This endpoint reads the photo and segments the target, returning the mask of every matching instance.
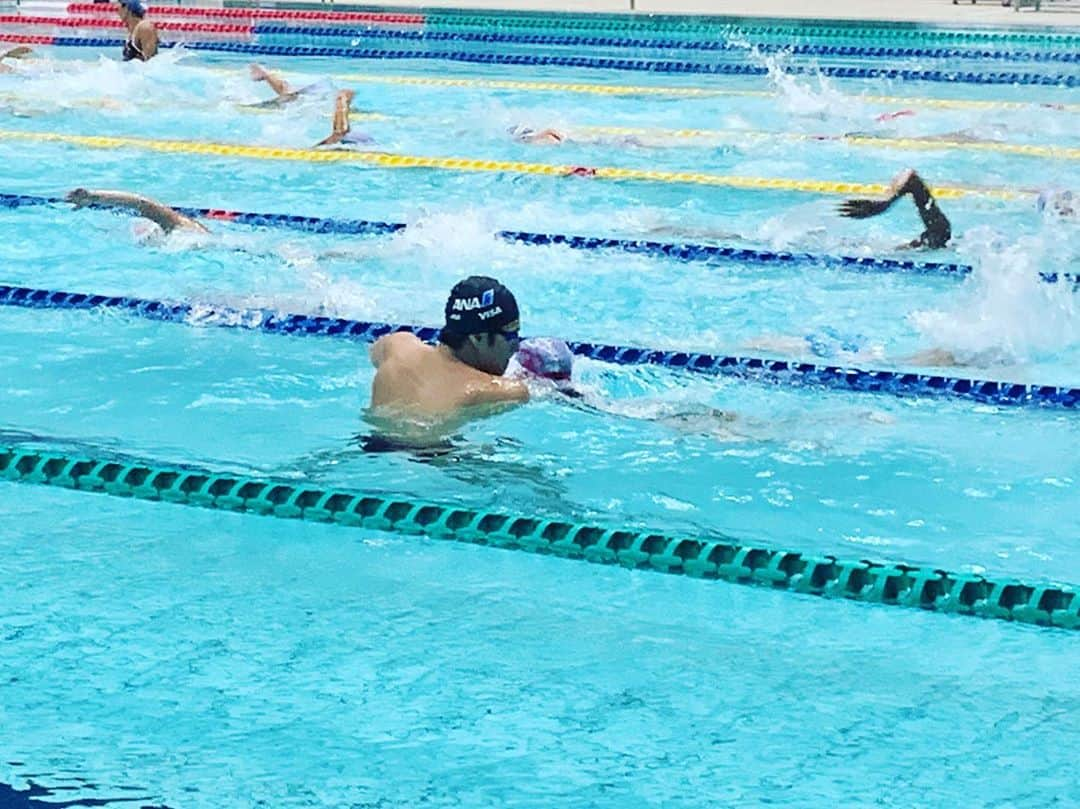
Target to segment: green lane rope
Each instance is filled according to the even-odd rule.
[[[824,24],[819,21],[775,23],[742,20],[736,24],[722,18],[644,16],[605,18],[590,16],[575,19],[549,15],[529,17],[500,14],[448,14],[437,12],[426,14],[425,28],[430,29],[479,28],[489,31],[508,29],[547,30],[582,32],[638,32],[661,33],[699,38],[724,36],[731,37],[782,37],[789,41],[793,38],[812,38],[875,40],[879,41],[914,40],[963,44],[995,42],[1022,43],[1070,47],[1080,44],[1080,37],[1074,29],[1062,31],[972,30],[947,30],[920,25],[901,27],[862,22],[856,25]]]
[[[390,496],[239,476],[186,467],[72,456],[63,453],[10,447],[0,450],[0,480],[54,486],[131,498],[432,537],[715,580],[758,585],[804,594],[998,619],[1066,629],[1080,629],[1080,589],[1070,585],[1033,584],[903,564],[844,559],[742,544],[729,538],[715,539],[601,527],[445,505]]]

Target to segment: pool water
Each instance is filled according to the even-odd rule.
[[[395,236],[349,237],[210,222],[211,235],[155,234],[143,220],[57,204],[0,212],[0,283],[438,326],[448,287],[468,273],[494,274],[517,294],[525,334],[673,349],[772,355],[791,339],[831,331],[860,342],[863,367],[906,367],[911,353],[943,347],[967,362],[963,376],[1077,386],[1080,319],[1071,285],[1040,283],[1039,272],[1079,272],[1080,227],[1036,212],[1038,189],[1080,186],[1075,90],[845,79],[789,73],[792,57],[758,57],[772,75],[744,78],[334,59],[273,59],[293,85],[317,88],[286,109],[256,112],[241,106],[268,98],[239,57],[170,51],[146,65],[121,64],[92,50],[54,48],[0,76],[0,192],[59,196],[75,186],[132,190],[178,205],[408,223]],[[1042,806],[1080,801],[1072,760],[1080,705],[1069,676],[1080,660],[1070,633],[796,596],[386,534],[215,513],[3,483],[0,699],[0,805],[31,806],[32,783],[64,800],[133,798],[147,806],[552,806],[695,806],[750,802],[798,806],[917,805],[981,798],[983,806]],[[747,541],[847,558],[885,559],[1029,581],[1080,582],[1076,542],[1080,439],[1073,413],[777,386],[579,360],[574,375],[589,407],[576,409],[551,396],[463,428],[453,462],[432,464],[358,449],[373,371],[361,344],[139,321],[117,314],[0,308],[0,434],[4,443],[180,463],[552,518]],[[950,248],[919,257],[973,265],[969,278],[853,272],[820,266],[713,263],[505,243],[492,234],[505,228],[890,258],[923,228],[907,199],[882,218],[855,222],[835,215],[839,194],[506,172],[400,168],[86,146],[34,137],[49,133],[305,148],[325,136],[336,87],[356,89],[354,123],[388,153],[750,177],[877,183],[912,165],[933,185],[976,192],[942,202],[957,236]],[[707,88],[719,94],[687,97],[570,91],[576,85]],[[573,141],[555,148],[514,142],[508,126],[565,129]],[[1054,146],[1055,158],[957,145],[957,134],[984,142]],[[830,139],[854,131],[882,139],[871,146]],[[409,83],[403,80],[462,78],[464,87]],[[634,142],[596,128],[644,129]],[[951,147],[912,139],[950,134]]]

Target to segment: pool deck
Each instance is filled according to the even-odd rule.
[[[976,5],[964,0],[954,6],[950,0],[834,0],[812,3],[801,0],[419,0],[389,0],[372,4],[392,8],[451,8],[518,11],[621,12],[647,13],[658,14],[703,14],[745,18],[762,17],[804,19],[911,22],[951,26],[1031,26],[1080,27],[1080,0],[1044,0],[1040,12],[1028,7],[1017,11],[1010,7],[1004,7],[996,0],[981,0]],[[345,5],[312,0],[312,4],[326,10]]]

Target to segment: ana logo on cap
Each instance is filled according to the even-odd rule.
[[[495,289],[489,289],[484,291],[480,297],[458,298],[455,299],[452,307],[454,311],[471,311],[477,309],[491,307],[494,303]]]

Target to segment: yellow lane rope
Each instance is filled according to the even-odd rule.
[[[136,148],[155,152],[327,163],[359,163],[386,168],[428,168],[459,171],[492,172],[555,176],[564,176],[579,168],[574,166],[465,158],[398,155],[377,152],[286,148],[126,137],[91,136],[36,132],[0,130],[0,139],[61,143],[100,149]],[[711,186],[755,190],[782,190],[829,194],[878,196],[886,192],[886,185],[876,184],[752,177],[689,172],[658,171],[609,167],[588,168],[591,176],[608,179]],[[1007,200],[1019,199],[1032,192],[1017,189],[938,186],[933,191],[938,198],[947,199],[976,196]]]
[[[963,139],[948,136],[925,138],[891,138],[872,135],[852,134],[835,136],[734,129],[730,130],[649,128],[604,126],[571,126],[570,131],[597,135],[655,137],[675,139],[700,139],[720,141],[761,140],[776,140],[837,142],[855,146],[919,150],[952,149],[999,152],[1027,156],[1075,160],[1080,159],[1080,149],[1050,145],[1035,145]]]
[[[626,85],[581,84],[496,80],[434,78],[350,73],[331,76],[335,80],[365,83],[449,87],[472,87],[490,89],[510,89],[534,92],[550,91],[584,93],[607,95],[652,95],[694,97],[742,97],[775,98],[779,94],[774,91],[731,90],[694,87],[654,87]],[[897,97],[878,95],[854,95],[847,98],[874,105],[947,109],[977,109],[1028,110],[1039,107],[1070,112],[1080,112],[1080,104],[1043,104],[1035,102],[1015,102],[951,99]]]
[[[854,146],[928,151],[946,149],[995,152],[1041,158],[1075,160],[1080,159],[1080,149],[1055,145],[1017,144],[994,141],[956,139],[946,136],[938,138],[891,138],[866,134],[824,135],[737,129],[726,130],[712,129],[679,129],[648,127],[590,126],[570,125],[569,132],[600,136],[651,137],[668,139],[709,140],[724,142],[748,140],[831,141]],[[98,98],[78,99],[68,102],[63,106],[107,109],[121,109],[125,106],[121,101],[107,96]],[[413,116],[400,116],[371,112],[354,111],[350,113],[350,122],[377,122],[399,120]],[[245,113],[266,114],[278,112],[280,107],[238,104],[234,106]],[[19,103],[32,104],[33,99],[25,99],[11,93],[0,93],[0,103],[15,104]],[[216,109],[221,105],[207,104],[198,108]]]

